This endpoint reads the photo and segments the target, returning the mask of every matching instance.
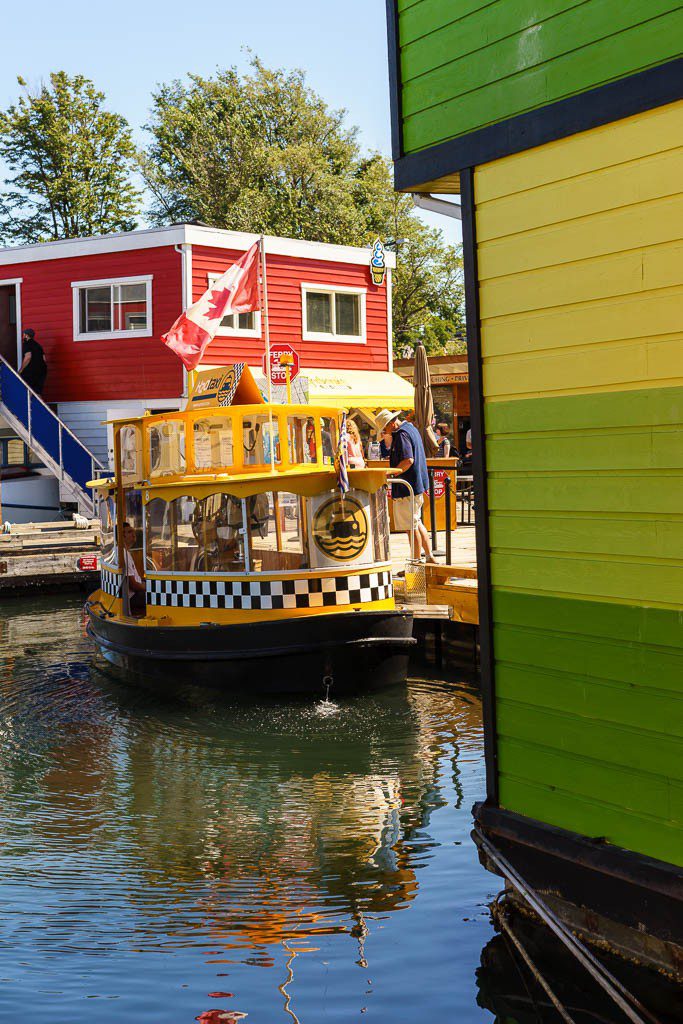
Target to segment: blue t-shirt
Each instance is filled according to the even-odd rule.
[[[413,464],[396,479],[405,479],[412,487],[416,496],[429,490],[429,481],[424,447],[420,434],[414,425],[405,421],[393,434],[392,442],[389,454],[390,466],[395,469],[404,459],[413,459]],[[397,485],[392,489],[394,497],[398,498],[410,496],[408,490]]]

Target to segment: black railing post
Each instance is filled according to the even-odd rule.
[[[445,482],[445,518],[446,540],[446,564],[450,565],[452,557],[452,537],[451,532],[452,528],[451,513],[451,477],[446,473]]]
[[[434,471],[433,467],[428,467],[429,489],[429,499],[431,530],[431,540],[433,552],[436,552],[437,544],[436,513],[436,502],[434,490]]]

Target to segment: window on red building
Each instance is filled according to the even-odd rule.
[[[152,277],[123,278],[104,281],[72,282],[74,314],[74,340],[103,339],[132,335],[151,336],[152,330],[151,291]]]
[[[330,288],[314,285],[302,285],[303,340],[316,341],[334,340],[338,341],[361,342],[365,341],[365,291],[351,288]]]

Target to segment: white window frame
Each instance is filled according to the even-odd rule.
[[[257,338],[258,339],[262,338],[261,318],[261,312],[258,310],[253,311],[255,319],[255,327],[250,329],[230,328],[219,326],[216,337]],[[218,273],[207,273],[207,288],[212,287],[222,275]],[[233,314],[234,316],[239,317],[239,314]]]
[[[366,323],[366,299],[367,289],[356,287],[333,285],[324,285],[312,283],[301,283],[302,301],[302,341],[308,341],[337,342],[347,344],[367,344]],[[333,329],[332,333],[309,331],[307,321],[307,304],[306,300],[308,292],[324,293],[333,295],[342,293],[360,296],[360,336],[335,334],[336,322],[336,302],[331,302],[332,324]]]
[[[104,341],[124,338],[133,339],[153,336],[152,313],[152,287],[153,275],[142,275],[131,277],[119,277],[103,279],[71,282],[73,301],[73,333],[74,341],[92,341],[97,340]],[[146,313],[147,325],[144,329],[126,330],[115,330],[99,332],[80,332],[80,289],[145,283],[146,289]]]

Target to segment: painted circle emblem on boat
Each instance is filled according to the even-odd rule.
[[[350,561],[358,557],[365,548],[368,538],[368,518],[363,508],[357,500],[348,496],[343,498],[339,496],[328,500],[319,507],[313,518],[313,536],[316,546],[326,557],[340,561]]]

